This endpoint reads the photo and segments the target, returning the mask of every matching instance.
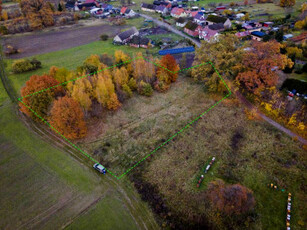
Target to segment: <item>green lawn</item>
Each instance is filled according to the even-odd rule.
[[[121,194],[117,193],[109,193],[92,209],[79,218],[69,226],[65,229],[72,229],[70,230],[81,229],[79,230],[88,229],[108,229],[127,230],[138,229],[138,227],[129,214],[129,212],[123,204]]]
[[[126,53],[128,53],[131,57],[138,52],[146,53],[146,49],[140,48],[135,48],[127,46],[117,46],[112,44],[112,40],[111,39],[107,41],[98,41],[94,42],[84,45],[64,50],[33,56],[42,62],[42,68],[37,70],[24,73],[20,74],[15,74],[11,73],[11,65],[14,60],[8,60],[8,66],[7,71],[9,74],[8,78],[16,91],[20,94],[20,89],[25,83],[31,75],[40,75],[46,73],[48,73],[51,66],[64,67],[70,70],[74,70],[83,63],[86,58],[93,54],[101,54],[105,53],[113,55],[116,50],[121,49]],[[149,50],[150,53],[156,54],[159,48],[154,48]]]

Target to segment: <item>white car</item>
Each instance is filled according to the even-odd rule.
[[[104,168],[101,164],[96,163],[96,164],[93,165],[93,169],[94,168],[101,173],[105,174],[106,172],[105,166]]]

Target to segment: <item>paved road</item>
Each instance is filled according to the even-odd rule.
[[[192,38],[180,31],[173,27],[174,26],[169,25],[166,23],[150,16],[144,14],[140,14],[140,16],[145,18],[146,19],[151,20],[156,24],[167,29],[172,32],[180,36],[190,40],[192,42],[198,47],[200,47],[201,43],[195,39]]]

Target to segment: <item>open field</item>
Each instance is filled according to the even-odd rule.
[[[20,121],[13,104],[9,102],[5,93],[1,90],[5,102],[0,108],[0,178],[1,189],[0,194],[0,214],[1,218],[0,229],[58,229],[76,222],[81,224],[84,220],[83,214],[91,213],[91,226],[107,225],[111,229],[116,229],[128,222],[133,229],[158,229],[158,227],[147,205],[141,201],[133,187],[129,186],[129,182],[118,183],[113,181],[108,175],[102,176],[89,167],[76,160],[63,148],[54,147],[32,132]],[[117,212],[106,211],[115,206]],[[120,222],[117,217],[121,217]]]
[[[305,207],[307,201],[305,184],[306,176],[305,165],[307,161],[305,151],[295,142],[266,123],[261,121],[248,120],[240,107],[227,99],[216,107],[194,126],[189,129],[174,142],[157,152],[143,168],[139,170],[146,182],[156,186],[163,197],[172,214],[179,217],[184,216],[188,218],[205,216],[209,219],[208,207],[205,202],[204,191],[208,182],[220,178],[232,184],[239,183],[253,190],[256,201],[256,207],[253,219],[248,221],[244,227],[238,227],[238,229],[281,229],[285,228],[287,194],[280,191],[275,191],[267,187],[268,183],[273,183],[293,194],[291,221],[292,229],[305,229],[307,214]],[[213,167],[205,177],[204,183],[200,189],[196,188],[197,180],[202,173],[201,170],[214,155],[217,160]]]
[[[191,121],[209,108],[222,98],[221,96],[214,99],[205,94],[202,86],[198,84],[193,83],[192,79],[186,78],[181,76],[177,82],[173,84],[170,90],[165,94],[155,93],[153,97],[149,98],[141,96],[135,96],[126,102],[119,111],[105,114],[97,125],[97,120],[93,121],[89,133],[92,134],[79,144],[81,148],[103,163],[109,170],[119,176],[161,144]]]
[[[83,45],[96,41],[98,41],[101,34],[107,34],[112,38],[124,28],[128,28],[125,26],[114,26],[106,24],[95,26],[81,26],[75,25],[74,28],[44,32],[40,32],[32,33],[28,35],[10,36],[4,39],[4,44],[9,44],[21,50],[21,53],[15,54],[10,56],[10,58],[18,59],[19,58],[30,57],[30,56],[59,51]]]

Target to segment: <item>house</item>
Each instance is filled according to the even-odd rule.
[[[190,11],[189,13],[190,17],[194,17],[193,18],[201,11]]]
[[[265,33],[258,31],[255,31],[251,32],[251,34],[252,40],[261,41],[262,41],[264,36],[265,36]]]
[[[290,38],[293,38],[293,34],[287,34],[283,36],[283,40],[286,40]]]
[[[216,23],[218,24],[213,24],[208,26],[209,29],[219,32],[224,30],[225,29],[223,23]]]
[[[187,23],[187,20],[185,18],[179,17],[181,18],[177,19],[176,24],[176,26],[180,27],[184,27]]]
[[[271,26],[275,23],[271,22],[264,22],[263,25],[263,27],[273,27]]]
[[[115,44],[125,44],[131,40],[133,36],[139,35],[139,31],[135,28],[137,27],[134,27],[130,28],[130,29],[120,33],[114,37],[113,42]]]
[[[176,7],[174,7],[171,11],[171,16],[176,18],[183,17],[187,17],[188,15],[185,11],[184,9]]]
[[[86,9],[90,9],[94,7],[99,7],[99,5],[96,0],[87,0],[84,2],[79,4],[77,3],[76,2],[78,10],[83,10],[84,8]],[[76,10],[76,7],[75,8]]]
[[[214,9],[217,11],[222,11],[226,9],[226,6],[219,6]]]
[[[150,40],[148,38],[139,36],[140,35],[136,35],[132,37],[130,41],[129,39],[129,46],[137,48],[141,48],[139,47],[145,48],[147,49],[150,42]]]
[[[245,14],[243,13],[239,13],[235,15],[236,19],[239,19],[245,16]]]
[[[250,35],[251,32],[249,31],[245,31],[241,32],[237,32],[235,35],[236,37],[241,38],[245,37],[249,35]]]
[[[224,27],[226,28],[230,28],[232,24],[231,25],[231,21],[228,18],[222,17],[215,15],[209,15],[206,19],[205,23],[206,25],[210,25],[219,23],[223,23]]]
[[[202,39],[208,42],[212,41],[217,39],[218,35],[219,35],[218,30],[213,30],[209,28],[209,26],[202,28],[199,29],[199,39]]]
[[[202,14],[198,14],[200,13],[196,14],[193,20],[195,22],[200,25],[203,25],[205,22],[206,16],[205,16]]]
[[[158,13],[162,14],[166,14],[168,12],[168,8],[165,7],[167,6],[160,5],[156,7],[155,11]]]
[[[198,25],[198,24],[191,21],[188,21],[184,28],[184,32],[190,35],[190,36],[197,37],[199,34],[199,29],[202,27]]]
[[[120,13],[120,14],[128,17],[132,17],[135,16],[135,12],[132,10],[126,7],[122,7]]]
[[[103,4],[102,2],[101,7],[104,11],[109,11],[113,9],[113,5],[108,4],[104,3]]]
[[[250,33],[256,31],[261,31],[262,27],[261,23],[255,22],[251,22],[247,23],[243,23],[242,28],[244,28],[244,29],[249,31]]]
[[[152,4],[142,3],[141,6],[141,10],[148,12],[155,12],[155,10],[156,6]]]

